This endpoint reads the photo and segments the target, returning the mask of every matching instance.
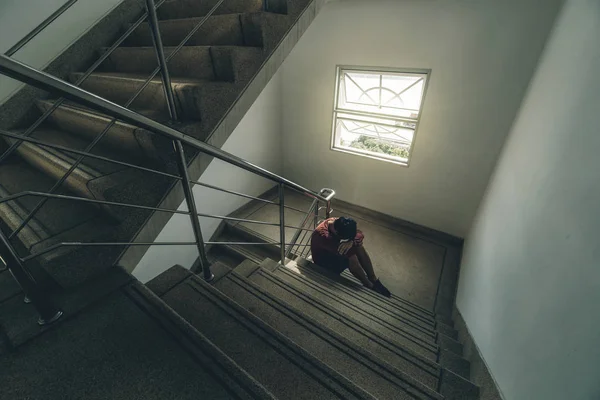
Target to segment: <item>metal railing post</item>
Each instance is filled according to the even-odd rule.
[[[49,16],[41,23],[18,42],[15,45],[5,52],[5,56],[11,57],[28,43],[36,36],[58,18],[74,4],[78,0],[69,0],[65,3]]]
[[[311,213],[317,200],[315,199],[309,208],[304,219],[302,221],[291,240],[290,245],[287,249],[285,255],[289,258],[301,235],[304,233],[302,240],[300,241],[300,245],[306,235],[306,231],[301,230],[307,225],[310,225],[309,220],[310,222]]]
[[[210,266],[207,258],[195,201],[186,162],[183,146],[180,140],[173,140],[174,149],[177,157],[177,163],[179,171],[182,177],[182,184],[186,202],[190,216],[193,231],[198,250],[200,265],[202,269],[205,281],[211,281],[215,278],[210,270]],[[164,92],[170,117],[172,121],[176,122],[178,118],[177,110],[166,59],[164,53],[164,48],[162,42],[154,0],[146,0],[146,5],[148,12],[148,18],[154,46],[162,78]]]
[[[10,243],[4,234],[0,231],[0,254],[7,267],[23,291],[27,300],[36,308],[40,316],[38,320],[38,325],[46,325],[56,321],[64,314],[54,303],[49,296],[44,293],[26,268]]]
[[[285,216],[284,193],[284,184],[280,182],[279,187],[280,221],[280,233],[281,251],[280,255],[281,259],[281,265],[285,265],[286,254],[285,243],[286,243],[285,238]]]
[[[202,269],[204,279],[208,282],[212,281],[215,278],[210,269],[210,265],[206,255],[197,209],[188,172],[182,143],[177,139],[174,144],[177,155],[177,159],[178,167],[182,176],[182,182],[186,203],[190,214],[190,218],[194,235],[198,250],[200,265]]]
[[[169,74],[159,27],[154,0],[146,0],[146,5],[148,12],[148,20],[151,32],[152,39],[161,73],[167,105],[170,117],[174,121],[178,121],[177,111]]]

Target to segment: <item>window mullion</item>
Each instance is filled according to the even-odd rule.
[[[370,118],[374,118],[392,120],[401,122],[418,123],[418,118],[399,117],[394,115],[363,112],[341,108],[337,108],[333,110],[337,114],[347,114],[355,116],[360,116]]]

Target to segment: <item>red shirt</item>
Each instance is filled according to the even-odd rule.
[[[311,250],[313,261],[317,264],[326,261],[322,258],[330,254],[337,255],[348,258],[355,255],[357,247],[362,246],[364,235],[359,229],[354,239],[354,246],[348,250],[347,254],[339,255],[338,248],[340,244],[340,239],[329,231],[329,223],[335,221],[337,218],[330,218],[319,224],[312,234],[311,239]]]

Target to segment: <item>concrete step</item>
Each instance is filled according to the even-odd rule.
[[[81,284],[102,274],[114,261],[122,249],[118,247],[57,246],[64,242],[75,242],[80,243],[124,241],[124,236],[129,235],[128,229],[136,229],[129,218],[122,225],[114,225],[114,220],[107,217],[105,212],[91,205],[67,200],[50,199],[38,211],[30,222],[11,242],[22,257],[42,253],[26,263],[40,285],[47,287],[58,285],[64,288],[70,288]],[[55,182],[19,159],[20,163],[6,163],[0,166],[0,196],[4,197],[30,190],[44,192]],[[41,201],[40,197],[26,196],[14,201],[3,203],[0,207],[0,225],[6,235],[11,233],[37,205]],[[7,287],[0,283],[1,299],[12,296],[13,292],[10,288],[13,281],[13,289],[18,291],[10,274],[3,273]],[[55,249],[45,253],[51,246]]]
[[[72,172],[62,185],[77,196],[96,200],[109,201],[115,200],[109,193],[116,191],[119,186],[123,186],[136,179],[140,179],[140,172],[123,166],[96,159],[86,158]],[[22,142],[16,151],[26,162],[56,182],[73,166],[79,156],[65,151],[50,148],[30,142]],[[38,129],[30,136],[48,143],[83,151],[88,144],[86,140],[64,132],[44,129]],[[125,210],[121,207],[102,205],[95,205],[118,220],[124,218]],[[111,157],[112,153],[99,150],[100,155]],[[16,139],[8,139],[11,144]]]
[[[219,0],[208,0],[204,1],[190,0],[168,0],[161,5],[157,11],[158,17],[163,20],[205,16],[216,4]],[[251,12],[258,12],[263,11],[263,6],[264,0],[225,0],[215,11],[213,15],[232,14]]]
[[[11,347],[15,348],[51,330],[58,328],[62,323],[88,307],[96,304],[110,294],[132,281],[132,276],[118,267],[109,267],[94,280],[86,282],[79,286],[69,289],[63,289],[59,287],[48,287],[48,291],[59,308],[64,312],[64,316],[60,319],[58,323],[44,326],[39,326],[37,322],[38,316],[34,307],[30,304],[24,304],[22,293],[3,299],[0,303],[0,328],[6,336]]]
[[[356,346],[349,340],[273,296],[243,277],[253,266],[247,261],[213,285],[239,304],[334,369],[376,397],[383,399],[444,399],[434,389],[426,386],[365,350]]]
[[[373,399],[375,398],[336,372],[295,344],[284,336],[198,277],[192,275],[163,294],[162,299],[182,317],[198,330],[253,377],[278,398],[309,399],[332,399],[336,398],[355,399]]]
[[[265,11],[271,13],[288,14],[296,16],[309,4],[310,0],[225,0],[215,11],[213,15],[217,15],[239,13],[247,13]],[[219,0],[207,0],[203,1],[191,0],[168,0],[156,11],[160,19],[171,19],[206,16]]]
[[[139,165],[156,167],[157,159],[162,164],[167,157],[172,155],[172,146],[170,142],[146,130],[118,120],[107,132],[99,144],[111,148],[115,155],[122,154],[126,155],[126,159],[120,158],[124,161],[129,160],[129,162],[135,161]],[[112,119],[106,115],[81,106],[67,102],[58,107],[48,118],[48,122],[57,129],[84,138],[89,141],[93,140],[102,132]],[[45,112],[54,105],[55,100],[38,100],[36,104],[41,111]],[[148,117],[160,121],[160,114],[147,110],[142,110],[141,113]]]
[[[253,230],[252,229],[238,223],[230,223],[225,223],[225,228],[224,233],[237,240],[247,242],[265,243],[269,245],[250,246],[246,246],[246,248],[253,252],[258,256],[261,257],[266,254],[270,259],[278,259],[280,256],[280,248],[278,242]]]
[[[179,114],[181,119],[194,120],[201,119],[208,123],[216,123],[222,116],[238,95],[242,87],[233,83],[196,80],[190,79],[178,78],[172,80],[172,87]],[[124,106],[128,101],[144,84],[149,75],[141,74],[116,73],[93,73],[80,87],[116,103]],[[142,91],[135,101],[131,104],[130,108],[135,110],[140,109],[152,109],[168,115],[166,101],[162,82],[160,77],[155,77]],[[71,75],[71,80],[75,80],[82,74],[76,73]]]
[[[91,242],[108,236],[112,227],[104,222],[102,217],[94,214],[86,216],[83,220],[75,218],[71,215],[67,214],[62,222],[66,222],[71,226],[65,227],[52,226],[54,229],[47,228],[37,216],[31,218],[25,227],[21,229],[12,242],[21,256],[40,254],[35,260],[36,264],[40,263],[42,266],[66,257],[75,250],[75,246],[60,246],[52,250],[49,249],[65,242],[72,242],[75,238],[82,242]],[[21,202],[16,200],[0,203],[0,217],[4,231],[8,235],[19,227],[31,211],[24,207]],[[5,198],[11,194],[0,184],[0,198]],[[30,264],[30,269],[36,269],[35,276],[39,275],[40,270]],[[52,204],[43,211],[46,215]],[[57,211],[53,207],[50,211]],[[37,201],[42,200],[38,196]]]
[[[213,45],[262,47],[266,50],[272,50],[292,23],[290,18],[285,15],[263,12],[243,13],[216,15],[209,17],[184,45],[189,46],[202,46]],[[159,24],[163,45],[168,46],[178,46],[187,36],[204,18],[200,17],[173,19],[160,21]],[[152,46],[152,40],[148,24],[144,22],[131,34],[124,44],[131,47]]]
[[[351,286],[346,286],[333,280],[329,280],[324,276],[313,271],[308,267],[302,267],[293,261],[289,261],[285,266],[278,266],[274,273],[284,276],[291,276],[305,283],[298,282],[298,285],[305,285],[323,292],[323,299],[335,298],[337,300],[332,304],[342,303],[351,304],[355,311],[359,310],[402,332],[406,336],[431,344],[435,344],[437,333],[435,330],[435,325],[430,324],[430,321],[425,321],[417,315],[407,313],[399,316],[360,294],[368,290],[361,285]]]
[[[393,307],[401,309],[407,307],[414,310],[428,313],[428,315],[431,315],[436,322],[436,324],[442,324],[446,326],[451,329],[454,329],[454,323],[449,316],[437,313],[433,313],[430,311],[420,307],[417,305],[396,295],[392,294],[391,298],[387,299],[386,303]],[[349,271],[344,271],[341,275],[341,278],[361,284]]]
[[[23,255],[27,255],[38,252],[63,241],[67,241],[71,234],[76,233],[79,240],[92,240],[104,236],[113,228],[101,211],[92,205],[83,203],[64,200],[50,199],[35,215],[31,221],[17,235],[14,243]],[[0,197],[4,198],[13,195],[29,191],[46,193],[56,181],[17,158],[17,162],[8,162],[0,165]],[[16,229],[43,198],[35,196],[25,196],[13,201],[5,202],[0,204],[0,216],[5,234],[9,234]],[[65,247],[42,256],[39,262],[48,262],[73,250]],[[64,193],[58,190],[58,194]]]
[[[12,297],[19,295],[22,295],[22,291],[12,275],[5,267],[0,270],[0,303],[1,303]],[[4,343],[9,343],[6,339]]]
[[[367,324],[376,327],[381,332],[402,344],[434,360],[441,349],[449,350],[458,355],[462,355],[462,345],[454,340],[441,334],[430,331],[423,331],[389,316],[390,314],[366,301],[357,300],[339,287],[328,287],[312,279],[306,279],[299,270],[291,271],[295,266],[295,262],[290,262],[288,267],[275,269],[274,273],[290,284],[330,305],[341,312]]]
[[[415,318],[423,323],[433,326],[437,330],[444,334],[453,338],[457,338],[457,332],[452,326],[452,321],[435,314],[434,313],[400,297],[392,295],[392,298],[385,298],[372,291],[367,290],[357,291],[356,288],[362,288],[362,284],[347,271],[341,275],[331,274],[330,272],[303,258],[296,259],[299,268],[305,266],[309,268],[306,272],[311,272],[318,277],[322,277],[330,284],[337,283],[351,288],[353,293],[360,297],[376,303],[382,307],[400,315],[404,315],[411,318]],[[250,251],[256,253],[257,258],[266,255],[270,258],[277,259],[279,254],[279,250],[276,242],[252,230],[252,229],[239,224],[228,223],[226,226],[226,231],[230,236],[243,241],[252,241],[268,243],[273,243],[273,246],[261,247],[245,246]],[[266,249],[270,253],[265,253]]]
[[[256,38],[252,41],[248,41],[243,32],[240,20],[241,14],[233,14],[215,15],[207,18],[205,22],[189,40],[185,45],[190,46],[224,45],[239,46],[249,45],[254,46],[262,46],[262,42]],[[203,19],[202,17],[186,17],[179,19],[172,19],[159,21],[159,27],[164,46],[178,46],[183,40]],[[147,46],[149,47],[153,45],[148,23],[143,23],[128,37],[124,44],[131,47]]]
[[[327,288],[334,287],[341,292],[341,297],[350,300],[358,300],[354,304],[358,306],[365,304],[368,313],[379,312],[381,318],[385,319],[403,329],[413,330],[412,335],[428,334],[437,345],[437,339],[453,351],[462,352],[462,346],[457,341],[457,331],[437,319],[435,315],[412,303],[398,297],[388,299],[362,287],[358,281],[351,281],[338,275],[334,275],[307,260],[299,258],[296,263],[292,263],[296,268],[301,269],[301,277],[314,280]],[[246,258],[260,264],[266,258],[277,258],[279,254],[279,249],[273,241],[239,224],[226,224],[226,228],[219,239],[221,241],[239,241],[265,243],[273,243],[273,246],[220,246],[219,251],[222,257],[225,253],[232,259],[230,267]]]
[[[288,266],[294,265],[293,269],[300,273],[299,278],[314,281],[326,290],[333,290],[332,296],[342,302],[351,302],[355,306],[364,308],[364,312],[375,316],[412,336],[428,339],[435,345],[442,342],[444,347],[460,353],[463,347],[456,341],[457,333],[454,329],[437,320],[428,312],[409,302],[396,304],[392,308],[388,299],[362,287],[361,283],[357,283],[329,274],[324,270],[319,274],[319,267],[303,259],[298,259],[298,263],[292,262]],[[272,246],[237,246],[233,245],[221,246],[221,254],[225,252],[231,256],[234,263],[246,258],[260,264],[265,258],[277,258],[280,250],[274,242]],[[242,241],[264,243],[271,243],[272,241],[248,228],[232,224],[227,224],[226,228],[219,238],[220,241]]]
[[[8,344],[6,339],[2,336],[0,336],[0,357],[10,351],[10,348]]]
[[[232,81],[247,80],[253,76],[260,66],[264,58],[262,49],[257,47],[231,46],[187,46],[180,49],[168,63],[169,74],[174,78],[180,77],[203,80]],[[120,47],[113,52],[102,66],[102,70],[107,72],[150,73],[158,66],[154,47]],[[174,47],[165,47],[165,54],[168,58],[175,48]]]
[[[295,287],[279,277],[263,268],[260,268],[247,277],[250,280],[268,292],[298,309],[352,341],[358,346],[366,349],[411,376],[430,387],[436,387],[442,370],[448,370],[464,378],[469,377],[469,369],[467,361],[452,353],[443,350],[434,355],[415,351],[411,348],[402,344],[379,331],[378,327],[351,317],[328,304]]]
[[[90,203],[63,199],[49,199],[37,212],[34,219],[13,243],[22,256],[36,254],[62,242],[76,242],[85,244],[93,242],[128,242],[148,217],[150,211],[114,206],[102,208]],[[123,203],[156,206],[160,201],[164,192],[172,183],[173,179],[131,169],[121,170],[105,170],[103,165],[90,163],[85,159],[82,168],[59,189],[56,193],[78,197],[86,197]],[[29,146],[24,142],[20,147],[31,162],[21,157],[17,152],[8,160],[0,166],[0,180],[6,196],[31,191],[46,193],[70,167],[74,159],[65,154],[49,152],[47,147]],[[115,263],[124,246],[70,246],[60,247],[30,261],[31,266],[39,267],[39,271],[47,274],[62,287],[70,288],[93,278]],[[25,196],[5,206],[1,226],[7,235],[20,224],[26,214],[35,209],[41,197]],[[32,136],[40,139],[81,149],[85,141],[64,133],[41,129]],[[101,176],[88,182],[80,180],[90,176],[89,171],[96,171],[94,177]],[[103,172],[110,174],[102,176]]]
[[[138,282],[133,282],[110,293],[92,305],[48,328],[43,336],[32,340],[0,358],[0,398],[7,399],[25,398],[32,399],[120,399],[174,400],[179,399],[274,399],[273,395],[268,392],[213,344],[183,320],[150,291]]]
[[[223,246],[211,246],[207,254],[207,256],[210,262],[213,263],[219,262],[227,266],[232,269],[236,267],[240,263],[246,259],[244,257],[240,256],[236,253],[231,252]]]
[[[452,328],[436,320],[417,308],[402,303],[397,307],[390,308],[388,299],[365,288],[357,281],[351,281],[339,276],[330,276],[319,272],[320,267],[304,259],[300,259],[287,265],[288,269],[299,274],[304,278],[309,278],[332,292],[341,299],[354,300],[359,307],[364,305],[364,311],[371,313],[401,329],[406,329],[413,334],[425,334],[435,340],[439,333],[454,340],[458,339],[458,332]]]

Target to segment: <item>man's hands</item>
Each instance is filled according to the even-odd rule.
[[[354,244],[353,241],[349,240],[350,241],[340,243],[339,247],[338,248],[338,252],[340,255],[344,255],[352,248]]]

